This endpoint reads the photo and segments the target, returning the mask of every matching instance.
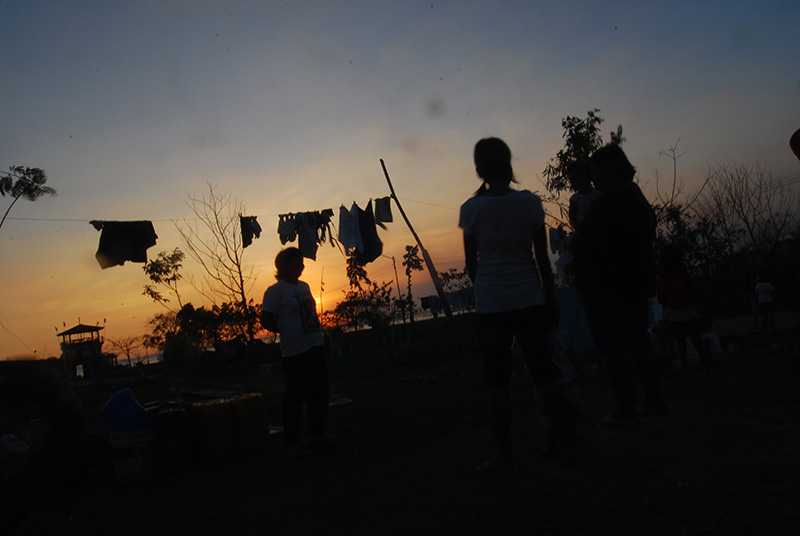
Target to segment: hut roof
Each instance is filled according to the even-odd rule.
[[[83,324],[79,324],[69,329],[57,334],[59,336],[73,335],[94,332],[98,332],[104,329],[104,327],[96,326],[92,326]]]

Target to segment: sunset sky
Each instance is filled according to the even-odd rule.
[[[789,138],[800,126],[800,3],[795,1],[613,2],[569,1],[239,1],[169,0],[124,2],[8,0],[0,6],[0,111],[0,170],[16,165],[44,168],[58,196],[17,203],[0,231],[0,358],[31,352],[43,357],[59,354],[56,332],[79,322],[104,325],[107,339],[144,334],[148,319],[163,309],[141,294],[146,280],[140,263],[102,270],[94,258],[100,236],[89,220],[152,220],[159,238],[149,255],[182,246],[174,222],[191,216],[187,196],[205,194],[209,183],[245,204],[247,215],[257,216],[264,232],[244,254],[261,274],[250,294],[258,303],[273,278],[273,260],[281,245],[276,231],[278,214],[332,208],[389,195],[379,161],[384,158],[401,202],[439,270],[464,266],[457,208],[479,185],[470,156],[476,140],[499,135],[511,146],[520,187],[543,191],[541,172],[563,144],[561,118],[599,107],[605,135],[622,123],[626,150],[646,191],[672,173],[672,162],[659,154],[679,141],[679,175],[691,191],[712,164],[762,162],[777,179],[798,180],[800,164],[788,147]],[[323,244],[316,262],[308,261],[304,278],[318,294],[324,268],[323,307],[330,308],[346,287],[344,260],[339,250]],[[395,210],[395,222],[381,233],[385,255],[395,257],[403,284],[401,257],[413,238]],[[366,267],[373,279],[393,281],[392,260],[384,257]],[[434,293],[428,276],[420,273],[414,278],[416,296]],[[183,291],[195,306],[204,305],[186,281]],[[0,197],[0,215],[12,200]],[[189,262],[185,272],[200,275]]]

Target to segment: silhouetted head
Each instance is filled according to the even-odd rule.
[[[590,166],[592,177],[595,187],[602,191],[605,191],[619,184],[630,182],[634,180],[636,170],[631,164],[622,149],[616,144],[612,143],[604,146],[596,150],[590,158]]]
[[[294,247],[289,247],[279,252],[275,259],[275,265],[277,270],[275,275],[276,279],[291,282],[296,282],[302,273],[304,269],[303,255],[299,249]]]
[[[568,164],[566,171],[566,175],[573,191],[577,192],[591,188],[591,177],[588,161],[576,161]]]
[[[485,182],[479,191],[475,194],[479,195],[485,190],[487,185],[490,187],[506,187],[511,181],[515,182],[511,161],[511,151],[504,141],[498,138],[492,137],[482,139],[475,145],[474,152],[474,160],[477,174]]]

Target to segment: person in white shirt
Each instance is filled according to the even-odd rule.
[[[506,143],[496,137],[479,140],[474,149],[474,159],[478,176],[484,181],[482,187],[461,206],[459,226],[463,231],[467,272],[474,285],[477,320],[477,333],[484,356],[484,369],[490,395],[490,410],[498,453],[496,458],[481,465],[481,469],[496,470],[506,474],[515,472],[511,443],[511,412],[510,389],[512,344],[515,338],[520,345],[528,367],[540,391],[544,408],[553,423],[553,435],[561,450],[562,460],[569,456],[570,419],[569,406],[558,384],[560,373],[553,361],[548,343],[548,334],[558,321],[558,310],[555,299],[554,284],[547,249],[543,207],[540,198],[529,191],[512,189],[509,184],[514,180],[510,151]]]
[[[262,305],[261,322],[264,328],[280,335],[280,344],[284,375],[284,394],[282,406],[285,448],[286,454],[293,457],[302,457],[308,455],[308,451],[300,443],[300,432],[303,407],[305,403],[312,434],[311,446],[336,444],[339,440],[326,434],[325,429],[328,414],[329,394],[328,372],[320,322],[316,312],[316,304],[308,284],[298,279],[304,270],[303,255],[299,249],[291,247],[279,252],[275,260],[277,282],[266,290]]]

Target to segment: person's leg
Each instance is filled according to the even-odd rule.
[[[686,338],[688,334],[683,322],[670,322],[670,329],[677,351],[680,364],[684,374],[688,374],[689,370],[688,353]]]
[[[549,422],[548,435],[557,445],[563,461],[569,461],[572,457],[572,449],[575,437],[574,426],[578,411],[565,395],[559,381],[561,374],[553,359],[549,338],[552,327],[544,306],[521,310],[516,317],[514,333],[521,347],[529,370],[535,381],[540,397],[543,411]]]
[[[775,321],[774,310],[775,312],[774,302],[770,302],[767,304],[767,308],[766,315],[767,319],[766,323],[770,329],[775,329]]]
[[[689,333],[690,339],[700,358],[704,376],[707,381],[711,378],[711,359],[709,346],[703,337],[699,321],[695,321],[690,324]]]
[[[490,413],[493,431],[497,449],[497,466],[503,470],[513,470],[513,457],[511,445],[511,402],[510,393],[511,357],[511,345],[512,341],[511,328],[506,317],[501,314],[478,314],[477,319],[477,334],[484,356],[484,370],[489,391]]]
[[[662,394],[662,378],[658,359],[653,345],[648,333],[647,300],[643,299],[639,304],[633,304],[631,311],[632,316],[631,323],[633,334],[633,353],[635,369],[638,378],[644,389],[644,407],[651,411],[662,411],[665,407]],[[685,345],[685,335],[681,334],[683,339]]]
[[[587,299],[583,303],[590,332],[595,345],[603,357],[609,374],[612,392],[616,401],[617,409],[612,415],[615,420],[632,421],[637,417],[635,394],[635,367],[631,350],[633,346],[633,332],[632,325],[633,319],[630,308],[619,298],[609,296],[604,299]]]
[[[635,369],[631,354],[627,352],[622,353],[606,353],[604,356],[606,365],[608,369],[611,387],[617,406],[617,410],[614,414],[614,418],[623,421],[635,420],[637,416],[635,389]]]
[[[287,447],[299,446],[302,411],[305,395],[304,377],[306,368],[302,354],[285,358],[283,362],[284,380],[284,394],[282,404],[282,411],[284,430],[284,440]]]
[[[308,351],[309,363],[308,390],[306,401],[309,422],[313,440],[322,440],[326,437],[325,426],[327,421],[330,396],[327,364],[323,346]]]

